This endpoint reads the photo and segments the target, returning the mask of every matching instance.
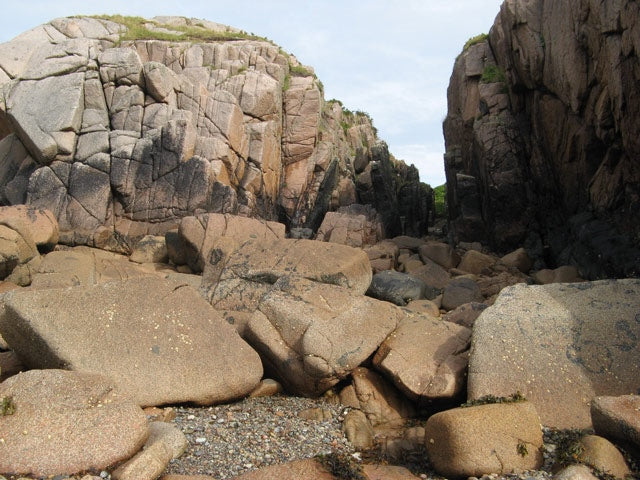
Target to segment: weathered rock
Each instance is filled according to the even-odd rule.
[[[425,298],[430,299],[434,298],[439,292],[432,288],[429,288],[423,281],[412,276],[404,273],[392,271],[384,271],[374,275],[370,286],[366,294],[375,298],[393,303],[400,306],[404,306],[411,301]]]
[[[524,6],[518,2],[504,2],[487,39],[466,48],[457,59],[448,90],[448,113],[444,124],[448,205],[452,240],[485,240],[493,250],[505,253],[526,244],[540,266],[546,256],[555,264],[577,263],[585,278],[632,277],[640,271],[640,251],[637,240],[640,223],[633,212],[637,210],[640,172],[636,159],[640,148],[638,140],[640,97],[632,86],[638,83],[637,32],[637,10],[630,0],[594,6],[589,0],[581,0],[569,5],[536,0]],[[562,21],[569,17],[581,20],[576,22]]]
[[[345,435],[351,444],[358,450],[370,449],[374,444],[374,431],[372,426],[364,412],[354,409],[349,411],[345,417],[342,427]]]
[[[596,394],[621,395],[639,388],[640,368],[637,339],[640,335],[637,317],[640,306],[640,280],[621,280],[571,284],[556,284],[544,286],[517,285],[503,290],[493,306],[485,310],[475,322],[469,365],[468,392],[469,399],[475,399],[489,394],[504,396],[519,391],[535,404],[545,425],[558,427],[585,428],[591,426],[589,403]]]
[[[33,289],[58,288],[82,285],[89,286],[116,280],[116,281],[154,275],[152,273],[129,261],[125,256],[86,247],[76,247],[72,249],[54,251],[45,255],[37,271],[33,276],[31,285]]]
[[[407,272],[408,273],[417,278],[424,281],[428,286],[438,290],[444,289],[448,284],[450,280],[450,275],[446,270],[430,259],[425,257],[424,264],[419,265],[415,268]]]
[[[18,218],[12,217],[8,217],[0,220],[0,277],[4,279],[10,275],[17,266],[25,264],[39,255],[27,224]]]
[[[24,223],[37,247],[47,251],[51,249],[58,243],[58,224],[56,219],[50,211],[45,209],[37,209],[22,205],[17,205],[10,207],[0,207],[0,223],[3,219],[14,218],[19,218]]]
[[[283,388],[281,384],[275,380],[271,379],[263,379],[257,387],[251,392],[249,396],[253,398],[256,397],[272,396],[282,392]]]
[[[305,479],[328,480],[337,480],[337,477],[333,476],[317,459],[305,459],[261,468],[235,477],[235,480],[296,480]]]
[[[84,287],[32,291],[16,291],[5,294],[5,311],[0,320],[0,332],[30,368],[64,368],[109,375],[121,390],[130,394],[142,406],[186,402],[212,404],[239,398],[250,393],[260,381],[262,369],[259,357],[193,288],[155,277],[147,277]]]
[[[99,470],[131,457],[144,443],[148,435],[147,419],[142,410],[107,379],[100,375],[51,369],[47,370],[33,370],[13,376],[0,385],[0,398],[10,398],[15,408],[14,414],[2,416],[3,453],[0,457],[0,472],[42,476],[69,474],[90,470]]]
[[[228,237],[239,243],[253,239],[262,242],[268,242],[272,240],[285,238],[285,225],[274,222],[269,222],[226,214],[204,214],[194,217],[183,217],[178,231],[184,250],[173,255],[172,259],[176,264],[187,263],[196,272],[201,272],[207,263],[211,263],[212,250],[216,240],[221,237]]]
[[[520,248],[504,256],[500,260],[500,262],[505,265],[516,268],[520,271],[525,274],[529,273],[532,267],[532,262],[524,248]]]
[[[383,237],[384,227],[381,219],[373,207],[356,204],[346,207],[342,207],[335,212],[327,212],[316,236],[316,240],[342,244],[360,248],[377,244]]]
[[[403,467],[391,465],[385,465],[365,464],[362,468],[367,480],[415,480],[420,477],[415,476],[407,469]]]
[[[623,442],[633,442],[635,446],[640,448],[640,396],[636,395],[623,395],[618,397],[604,396],[597,397],[592,400],[590,410],[593,427],[596,433],[601,436]]]
[[[444,289],[442,300],[442,308],[446,310],[453,310],[462,305],[473,302],[482,302],[483,298],[478,283],[471,278],[463,277],[458,277],[451,280]]]
[[[484,273],[496,263],[496,260],[490,256],[474,250],[470,250],[465,253],[457,267],[458,269],[468,273],[479,275]]]
[[[578,458],[579,461],[591,467],[596,470],[620,479],[626,478],[631,472],[623,456],[617,448],[610,442],[604,438],[594,435],[587,435],[580,439],[581,452]]]
[[[373,353],[386,337],[396,326],[402,313],[391,305],[352,293],[349,289],[318,283],[295,277],[282,277],[276,282],[271,290],[263,296],[257,309],[247,327],[246,337],[249,342],[261,355],[263,361],[268,370],[276,373],[289,392],[317,397],[344,378]],[[361,335],[366,329],[367,335]]]
[[[470,303],[461,305],[455,309],[445,314],[442,318],[442,320],[455,323],[471,329],[477,318],[488,306],[484,303],[472,302]]]
[[[372,274],[368,258],[362,250],[342,245],[306,240],[278,239],[269,242],[253,240],[238,244],[231,238],[221,237],[212,244],[212,254],[203,274],[202,287],[212,305],[219,310],[229,310],[254,311],[263,296],[279,278],[294,275],[314,281],[348,288],[353,294],[363,294],[370,286]]]
[[[117,480],[155,480],[160,476],[172,459],[179,458],[187,448],[188,442],[184,434],[173,425],[162,422],[151,422],[149,426],[149,437],[143,449],[132,458],[114,470],[111,477]]]
[[[554,480],[596,480],[598,477],[595,476],[590,468],[585,465],[579,464],[574,464],[576,465],[571,465],[563,469],[556,473],[553,477]]]
[[[440,412],[430,417],[425,427],[425,443],[429,458],[438,473],[446,477],[480,477],[486,474],[501,474],[514,473],[540,468],[543,460],[541,450],[543,441],[540,421],[532,402],[493,404],[454,409]]]
[[[168,259],[168,253],[164,237],[160,236],[153,236],[149,235],[142,238],[136,245],[130,257],[129,256],[130,261],[137,263],[165,263]]]
[[[95,245],[106,229],[113,242],[134,242],[146,235],[162,235],[178,225],[181,218],[207,212],[230,213],[267,219],[282,218],[290,228],[309,228],[315,233],[326,213],[359,202],[372,205],[382,213],[384,227],[390,235],[400,234],[402,218],[408,234],[423,235],[433,210],[431,188],[419,182],[416,168],[394,160],[376,134],[371,119],[365,114],[343,111],[340,102],[324,102],[321,84],[311,68],[300,65],[296,59],[268,41],[246,38],[239,30],[196,19],[160,17],[144,21],[144,29],[163,34],[184,35],[184,27],[208,37],[215,34],[221,40],[164,42],[155,39],[127,41],[120,37],[129,29],[115,17],[110,20],[91,18],[58,18],[0,46],[0,164],[0,202],[50,208],[59,222],[63,243]]]
[[[439,306],[432,301],[424,299],[414,300],[409,302],[404,308],[413,312],[427,315],[431,317],[439,317],[440,313]]]
[[[415,408],[395,387],[376,372],[363,367],[358,367],[352,373],[352,385],[345,387],[340,394],[341,403],[360,410],[365,413],[368,420],[373,427],[384,425],[400,425],[406,420],[416,415]]]
[[[574,283],[583,281],[576,267],[574,266],[564,265],[553,270],[545,269],[541,270],[533,274],[533,278],[540,284],[544,285],[554,283]]]
[[[410,250],[416,253],[418,252],[420,247],[424,245],[426,242],[419,238],[403,235],[392,238],[388,240],[393,243],[400,249],[405,249]]]
[[[458,266],[460,260],[459,256],[451,246],[445,243],[433,241],[430,241],[425,244],[420,246],[418,251],[424,263],[427,263],[425,259],[429,259],[436,263],[447,270]]]
[[[471,332],[468,328],[417,314],[409,314],[399,322],[397,329],[381,344],[373,359],[373,364],[389,378],[409,398],[419,404],[425,404],[430,400],[456,397],[464,388]]]

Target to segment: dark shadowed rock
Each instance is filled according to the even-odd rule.
[[[462,305],[473,302],[482,302],[483,298],[478,283],[473,279],[465,277],[458,277],[451,280],[444,289],[442,300],[442,308],[446,310],[453,310]]]
[[[539,267],[575,263],[585,278],[632,277],[640,273],[639,222],[636,213],[640,196],[639,131],[640,96],[635,86],[638,82],[638,9],[633,0],[597,4],[582,0],[570,4],[537,0],[524,4],[514,1],[504,2],[487,39],[466,47],[456,60],[448,91],[448,113],[444,123],[446,151],[445,160],[450,231],[453,242],[480,240],[502,254],[525,245]],[[581,21],[565,22],[570,17]]]
[[[431,299],[438,295],[439,291],[429,286],[422,280],[411,275],[399,272],[388,270],[390,271],[383,271],[374,275],[370,286],[367,292],[369,296],[390,302],[400,306],[404,306],[410,301],[424,298]]]

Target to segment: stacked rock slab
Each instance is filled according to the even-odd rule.
[[[262,376],[262,366],[259,357],[193,288],[156,277],[146,277],[89,286],[13,292],[5,296],[3,314],[0,323],[0,333],[30,368],[61,368],[108,375],[122,391],[126,392],[141,406],[189,402],[205,405],[233,400],[248,395],[258,384]]]
[[[507,396],[519,391],[535,404],[543,424],[560,428],[591,428],[590,403],[594,397],[601,395],[620,395],[640,389],[640,321],[640,279],[584,283],[535,286],[517,285],[503,289],[493,306],[483,311],[475,322],[469,364],[468,395],[471,400],[488,395]]]
[[[407,177],[403,163],[393,160],[385,146],[378,141],[369,116],[344,110],[339,102],[324,102],[321,84],[310,68],[304,66],[271,42],[213,22],[173,17],[149,20],[113,18],[127,25],[103,18],[59,18],[27,32],[0,47],[0,202],[50,208],[59,221],[62,242],[127,250],[130,243],[147,234],[159,235],[178,225],[182,217],[206,212],[235,213],[271,220],[280,217],[290,226],[318,228],[326,212],[360,202],[382,206],[390,234],[399,233],[397,219],[401,217],[397,200],[401,187],[423,191],[416,175]],[[411,213],[411,221],[426,230],[428,209]],[[382,193],[371,187],[377,182],[387,186]]]

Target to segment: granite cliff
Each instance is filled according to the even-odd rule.
[[[213,22],[174,17],[146,19],[115,16],[102,18],[60,18],[29,31],[0,46],[0,202],[6,205],[27,204],[52,210],[60,223],[61,241],[70,244],[85,244],[126,251],[134,240],[146,234],[160,234],[177,226],[182,217],[207,212],[229,213],[285,222],[289,228],[302,227],[317,231],[326,212],[357,203],[370,204],[380,212],[387,235],[424,235],[432,206],[431,189],[419,183],[416,170],[394,159],[379,138],[368,114],[346,110],[339,101],[324,101],[323,86],[312,70],[271,42]]]
[[[631,276],[640,274],[640,218],[637,214],[640,202],[640,94],[638,89],[640,40],[639,7],[636,2],[578,0],[569,2],[506,0],[489,33],[470,40],[456,61],[448,92],[448,114],[444,123],[450,228],[453,241],[480,240],[500,252],[524,244],[538,260],[538,266],[575,263],[586,278]]]

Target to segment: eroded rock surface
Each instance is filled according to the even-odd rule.
[[[482,241],[503,254],[526,243],[540,263],[545,257],[552,265],[577,264],[585,278],[626,277],[640,274],[638,205],[640,200],[640,135],[640,97],[638,93],[639,11],[634,0],[595,3],[588,0],[562,2],[506,0],[488,36],[471,43],[457,58],[448,91],[448,114],[444,123],[448,204],[451,233],[456,241]]]
[[[639,339],[640,335],[640,279],[584,283],[537,286],[516,285],[503,290],[493,306],[483,311],[475,321],[469,365],[468,392],[469,399],[476,399],[485,395],[507,396],[519,391],[535,404],[544,425],[566,428],[591,428],[590,402],[597,395],[620,395],[640,389]]]
[[[62,242],[126,250],[143,235],[160,235],[177,226],[181,218],[206,212],[232,213],[272,220],[279,218],[289,226],[318,229],[326,212],[357,203],[373,204],[381,214],[388,236],[400,233],[424,234],[434,206],[431,188],[419,182],[416,169],[394,159],[377,136],[368,115],[347,111],[338,101],[324,102],[322,87],[312,70],[269,41],[211,22],[172,17],[138,20],[141,38],[132,40],[131,32],[112,18],[59,18],[31,30],[0,46],[0,203],[50,208],[59,222]],[[157,40],[156,31],[175,40]]]

